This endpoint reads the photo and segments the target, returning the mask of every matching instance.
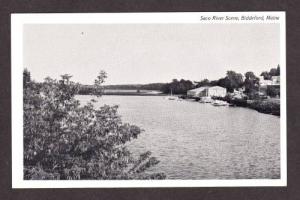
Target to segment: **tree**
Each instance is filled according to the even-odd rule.
[[[24,85],[24,179],[130,179],[162,179],[166,176],[162,173],[148,173],[147,169],[159,162],[155,157],[151,157],[151,152],[148,151],[142,154],[137,158],[126,148],[125,144],[133,139],[137,138],[142,131],[139,127],[122,122],[120,117],[117,112],[119,106],[110,106],[106,105],[96,109],[93,104],[94,100],[83,106],[74,97],[78,90],[78,85],[71,81],[69,75],[57,81],[47,77],[40,87],[37,83],[31,81]],[[106,74],[100,73],[95,82],[99,86],[103,83]]]
[[[227,88],[229,92],[233,92],[234,89],[238,89],[239,88],[243,85],[243,75],[239,73],[237,73],[233,71],[227,71],[227,73],[226,77],[229,81],[228,80],[229,86],[228,84]]]
[[[269,75],[272,76],[277,76],[277,68],[274,68],[270,69]]]
[[[99,97],[103,92],[104,89],[103,89],[102,85],[107,77],[107,73],[105,71],[101,70],[94,82],[94,94]]]
[[[174,94],[186,94],[188,90],[189,90],[195,87],[192,81],[188,80],[181,79],[179,82],[177,79],[173,79],[171,83],[168,83],[162,86],[162,91],[167,94],[172,92]]]
[[[226,91],[233,92],[235,88],[236,89],[240,88],[243,84],[243,75],[239,73],[237,73],[233,71],[227,71],[226,76],[226,77],[219,79],[217,85],[222,86],[220,87],[224,87],[228,90]]]
[[[271,68],[269,72],[267,71],[262,72],[260,76],[263,76],[264,78],[264,80],[271,80],[272,78],[272,76],[280,76],[280,66],[278,63],[277,68]]]
[[[276,76],[280,76],[280,65],[278,63],[276,71]]]
[[[31,75],[29,71],[25,68],[23,72],[23,84],[24,86],[31,81]]]
[[[196,84],[195,88],[196,86],[196,88],[206,86],[210,86],[210,81],[208,79],[204,79],[199,82],[195,82]]]
[[[259,78],[255,76],[256,75],[252,72],[246,72],[245,75],[245,79],[244,83],[245,89],[245,93],[249,95],[247,96],[252,96],[256,94],[258,92],[259,82]]]
[[[269,73],[270,72],[265,71],[263,72],[259,75],[264,77],[264,80],[271,80],[271,76],[272,77]]]
[[[281,96],[280,95],[280,88],[275,86],[268,86],[267,89],[267,95],[271,97]]]

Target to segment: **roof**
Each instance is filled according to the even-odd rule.
[[[217,88],[222,89],[226,89],[226,88],[219,86],[203,86],[205,87],[201,87],[190,90],[188,91],[196,92],[200,92],[206,89]]]
[[[208,86],[204,86],[206,87],[201,87],[190,90],[188,91],[196,92],[200,92],[210,87]]]
[[[219,86],[211,86],[213,87],[209,87],[212,88],[225,89],[226,89],[226,88]]]

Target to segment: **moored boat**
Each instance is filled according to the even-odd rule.
[[[212,103],[213,99],[212,101],[211,97],[201,97],[201,100],[200,98],[199,103]]]
[[[173,96],[172,92],[172,88],[171,90],[171,94],[169,96],[165,97],[165,99],[170,100],[179,100],[179,97],[177,96]]]
[[[228,106],[229,105],[228,102],[219,100],[214,100],[212,103],[212,105],[217,106]]]
[[[165,99],[170,100],[178,100],[180,99],[176,96],[168,96],[166,97],[165,98]]]

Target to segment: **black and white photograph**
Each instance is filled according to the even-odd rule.
[[[12,17],[12,100],[14,106],[12,110],[13,130],[12,141],[12,165],[13,187],[165,187],[248,186],[286,186],[286,107],[285,20],[284,12],[230,12],[228,13],[215,13],[89,14],[17,14]]]

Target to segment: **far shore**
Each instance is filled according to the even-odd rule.
[[[225,101],[227,101],[231,106],[242,107],[253,109],[261,113],[268,114],[277,115],[275,116],[280,116],[280,99],[274,100],[275,99],[257,100],[247,100],[237,99],[219,98],[215,98]],[[138,92],[135,90],[108,90],[110,91],[105,91],[101,94],[105,96],[111,95],[116,96],[167,96],[169,95],[158,91],[142,90]],[[186,95],[175,95],[173,96],[178,96],[179,98],[188,99]],[[91,94],[79,94],[82,95],[93,95]],[[193,99],[196,101],[199,99]]]

